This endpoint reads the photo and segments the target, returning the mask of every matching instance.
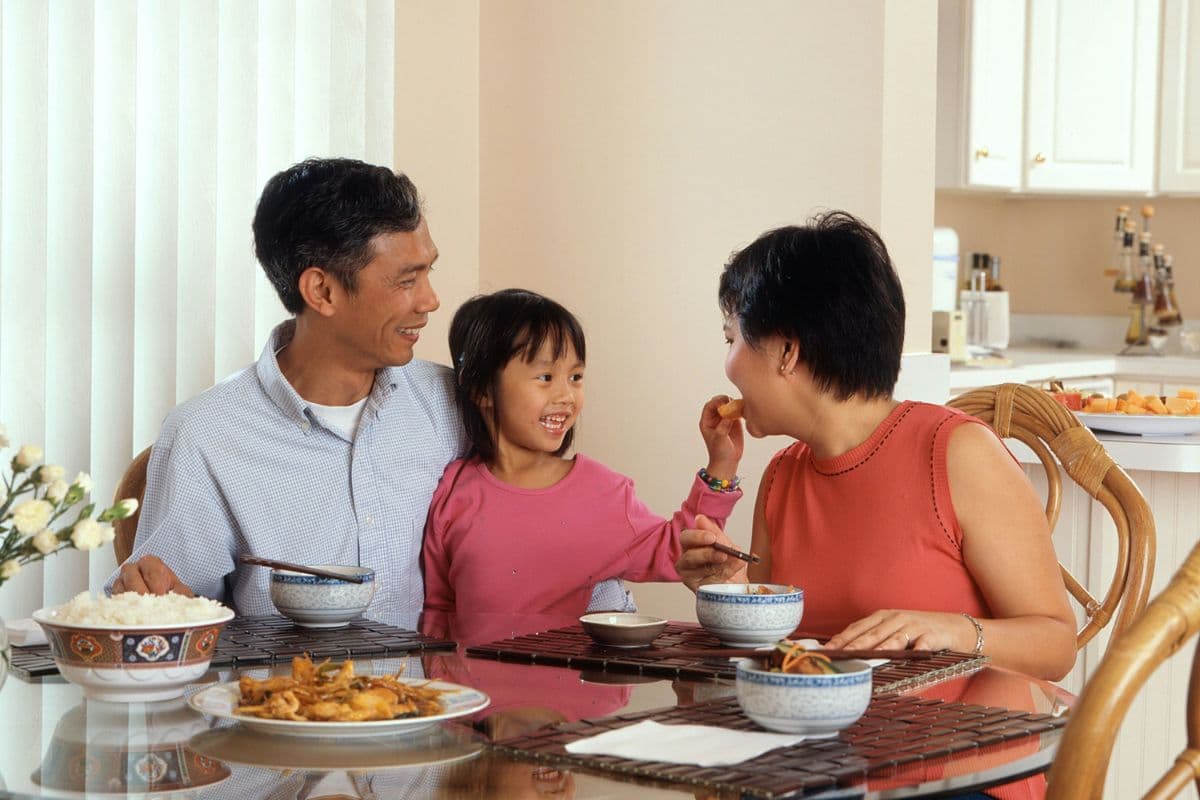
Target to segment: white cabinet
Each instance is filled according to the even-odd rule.
[[[1025,30],[1025,0],[940,0],[939,9],[938,101],[963,113],[938,113],[938,185],[1018,189],[1021,183],[1022,155]]]
[[[1025,188],[1032,190],[1116,190],[1145,192],[1154,189],[1159,3],[1142,0],[1032,0],[1029,7],[1028,92],[1026,107],[1026,157]]]
[[[1166,0],[1163,27],[1162,87],[1159,186],[1165,192],[1200,193],[1200,0]]]
[[[939,24],[937,180],[938,188],[1003,188],[1034,192],[1097,191],[1148,192],[1155,188],[1159,46],[1159,3],[1152,0],[975,0],[939,0]],[[1193,118],[1190,157],[1200,170],[1199,121]],[[1183,50],[1195,66],[1196,47]],[[1196,7],[1200,0],[1179,0]]]

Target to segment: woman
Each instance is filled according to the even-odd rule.
[[[804,628],[830,636],[828,647],[949,649],[988,654],[997,664],[1050,680],[1064,676],[1074,663],[1074,620],[1039,500],[1017,463],[993,432],[978,420],[943,406],[895,400],[891,395],[899,373],[904,327],[904,302],[901,286],[883,242],[873,230],[849,214],[832,211],[804,227],[787,227],[766,233],[731,259],[721,276],[719,294],[729,346],[725,373],[743,394],[746,429],[755,437],[781,433],[798,440],[773,458],[762,477],[754,512],[752,549],[763,561],[750,567],[708,546],[729,539],[706,518],[683,534],[678,570],[687,585],[749,580],[796,584],[806,590]]]

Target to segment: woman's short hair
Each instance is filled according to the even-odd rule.
[[[817,387],[843,401],[855,394],[864,398],[890,397],[899,374],[905,323],[905,306],[901,284],[882,239],[873,229],[847,212],[833,211],[813,217],[806,226],[788,226],[769,231],[731,257],[720,278],[719,301],[723,313],[737,317],[742,335],[753,348],[772,335],[798,342],[799,356],[812,375]]]
[[[287,311],[296,315],[306,307],[297,284],[302,273],[313,265],[333,274],[349,293],[357,291],[356,274],[374,258],[373,239],[380,234],[413,232],[419,226],[422,216],[421,198],[411,180],[406,175],[350,158],[311,158],[277,173],[268,181],[259,200],[253,222],[256,255]]]
[[[495,457],[495,442],[478,401],[485,396],[492,397],[491,420],[492,430],[498,424],[500,403],[497,394],[500,373],[513,358],[519,357],[530,363],[545,343],[550,342],[554,359],[563,357],[572,346],[580,362],[586,362],[586,344],[582,326],[574,315],[559,303],[535,292],[514,288],[476,296],[464,302],[455,313],[449,329],[449,346],[456,378],[456,398],[473,453],[488,463]],[[556,455],[562,455],[573,445],[573,427],[567,433]]]

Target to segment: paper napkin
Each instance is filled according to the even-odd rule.
[[[799,735],[733,730],[713,726],[697,725],[665,725],[648,720],[639,723],[572,742],[564,747],[569,753],[581,754],[608,755],[639,760],[684,764],[694,764],[704,767],[736,764],[775,749],[803,741],[806,737]]]
[[[31,646],[48,644],[45,634],[41,627],[33,620],[29,618],[5,620],[4,623],[10,644],[17,646]]]

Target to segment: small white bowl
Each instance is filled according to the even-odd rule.
[[[751,583],[703,585],[698,589],[696,599],[696,616],[701,625],[728,646],[749,647],[773,643],[788,636],[799,626],[803,614],[804,602],[804,591],[788,585]],[[760,586],[771,590],[771,594],[760,594],[756,591]]]
[[[182,695],[185,687],[199,679],[208,669],[221,629],[235,614],[227,608],[216,618],[198,622],[122,625],[107,623],[92,625],[62,621],[57,607],[34,611],[33,618],[45,631],[52,655],[62,676],[81,687],[88,698],[114,702],[146,702],[172,699]]]
[[[667,619],[635,613],[625,613],[601,612],[581,616],[580,621],[584,629],[595,641],[606,646],[624,648],[647,647],[666,627]]]
[[[736,689],[738,701],[746,715],[767,730],[818,737],[833,736],[859,719],[868,707],[872,694],[872,666],[865,661],[851,660],[834,662],[843,672],[836,674],[801,674],[774,672],[761,668],[761,662],[756,659],[746,658],[738,661],[736,676]]]
[[[364,582],[345,581],[278,569],[271,571],[270,595],[275,607],[284,615],[303,627],[318,628],[331,628],[344,626],[362,614],[370,604],[376,589],[374,569],[358,566],[316,565],[321,569],[349,576],[363,576]]]

